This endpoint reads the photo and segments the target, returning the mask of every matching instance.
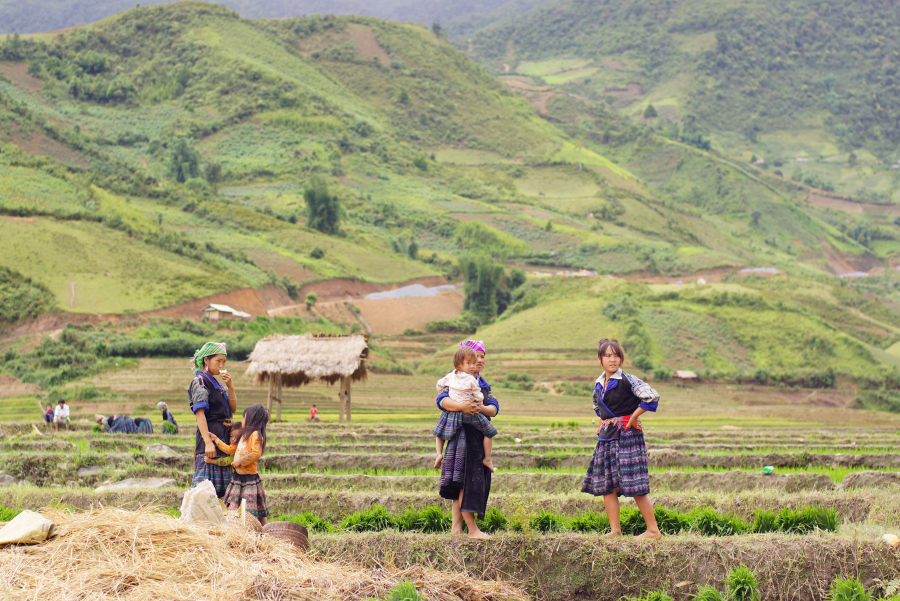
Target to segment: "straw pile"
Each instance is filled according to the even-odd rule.
[[[101,509],[81,513],[47,510],[40,512],[57,524],[60,535],[41,545],[0,548],[0,598],[98,601],[103,599],[156,600],[236,600],[241,599],[335,601],[381,598],[404,577],[413,582],[425,599],[445,601],[493,601],[528,598],[524,592],[506,583],[477,581],[465,576],[416,568],[404,571],[389,569],[362,570],[346,564],[321,562],[299,554],[294,547],[279,540],[239,528],[213,529],[195,524],[184,524],[162,513]]]
[[[364,380],[367,374],[365,363],[368,353],[367,338],[362,335],[340,336],[308,333],[296,336],[280,335],[271,335],[259,340],[249,357],[250,363],[246,374],[254,377],[255,383],[260,384],[281,372],[283,385],[288,388],[295,388],[313,381],[321,381],[333,384],[343,377],[348,377],[353,381]]]

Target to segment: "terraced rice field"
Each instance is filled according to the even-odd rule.
[[[900,578],[900,557],[880,541],[881,534],[900,531],[900,416],[853,411],[837,403],[817,405],[808,402],[812,391],[661,384],[660,414],[645,420],[651,468],[651,497],[658,508],[691,518],[708,509],[738,525],[741,535],[715,536],[690,522],[655,543],[603,538],[599,532],[580,533],[575,519],[604,514],[603,501],[578,492],[595,443],[589,399],[539,390],[593,369],[593,363],[574,357],[545,362],[509,352],[490,356],[499,380],[509,372],[528,371],[539,381],[537,392],[495,388],[502,403],[494,449],[496,466],[489,504],[507,518],[490,543],[396,527],[376,532],[351,532],[346,529],[347,517],[380,506],[395,519],[436,506],[446,513],[450,505],[438,498],[430,430],[437,416],[433,402],[433,376],[373,375],[354,389],[354,423],[336,424],[335,389],[314,386],[286,394],[285,423],[271,424],[266,454],[259,464],[273,515],[319,519],[311,537],[311,551],[317,558],[346,560],[365,568],[419,566],[465,573],[481,579],[505,579],[521,585],[533,599],[618,599],[661,589],[677,599],[687,599],[703,584],[721,585],[727,571],[743,563],[756,571],[764,599],[823,599],[837,576],[858,576],[861,581]],[[137,370],[106,373],[92,382],[110,391],[131,414],[158,418],[151,405],[166,398],[183,428],[181,435],[114,435],[92,432],[85,415],[113,408],[113,400],[73,405],[76,423],[71,432],[34,434],[31,421],[0,421],[0,471],[21,483],[0,488],[0,506],[15,510],[53,506],[80,510],[98,506],[132,508],[150,506],[175,515],[191,479],[193,428],[182,397],[189,374],[181,361],[143,360]],[[752,530],[758,509],[777,513],[814,507],[833,512],[837,529],[758,533]],[[253,387],[233,366],[240,406],[263,401],[263,390]],[[155,478],[154,487],[104,488],[131,478]],[[326,422],[312,425],[302,420],[314,401]],[[401,355],[409,346],[397,345],[385,352]],[[762,466],[774,466],[774,474],[763,475]]]

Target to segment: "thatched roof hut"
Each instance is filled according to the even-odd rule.
[[[361,335],[347,335],[308,334],[293,336],[275,334],[259,340],[249,357],[250,364],[246,373],[253,376],[256,384],[269,383],[269,395],[268,406],[271,412],[272,400],[278,400],[278,418],[280,421],[282,385],[288,388],[296,388],[314,381],[321,381],[331,384],[340,381],[340,421],[343,421],[345,402],[348,422],[350,418],[350,382],[363,380],[367,378],[366,361],[368,354],[368,337]]]
[[[339,335],[306,334],[293,336],[275,334],[259,340],[249,357],[250,364],[246,373],[254,376],[254,382],[258,384],[268,382],[270,378],[280,373],[284,387],[295,388],[317,380],[333,384],[345,377],[353,381],[365,380],[367,373],[365,364],[368,354],[367,338],[362,335],[343,336]]]

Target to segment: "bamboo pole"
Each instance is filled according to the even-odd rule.
[[[269,379],[269,383],[267,401],[267,409],[271,422],[271,416],[273,400],[274,392],[275,381],[275,377],[270,374]]]
[[[347,421],[349,424],[351,421],[351,396],[350,391],[351,385],[351,381],[349,377],[345,378],[346,384],[345,392]]]
[[[345,400],[344,395],[345,381],[345,377],[341,377],[340,384],[339,395],[339,423],[344,423],[344,414]]]
[[[276,397],[277,403],[277,421],[281,422],[282,412],[282,374],[283,373],[279,372],[277,378],[277,393]]]

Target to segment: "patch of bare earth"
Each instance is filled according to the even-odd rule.
[[[0,375],[0,396],[22,396],[40,393],[40,387],[35,384],[30,384],[21,382],[14,377],[9,375]]]
[[[815,206],[859,214],[865,213],[880,214],[891,216],[900,215],[900,206],[892,205],[882,205],[850,201],[845,199],[831,197],[819,194],[811,193],[806,200],[810,203]]]
[[[11,130],[11,140],[19,147],[28,154],[47,157],[65,164],[86,168],[90,165],[79,152],[37,131],[29,132],[23,132],[13,123]]]
[[[621,99],[630,100],[636,100],[643,97],[643,87],[640,83],[630,82],[624,88],[616,87],[612,87],[604,89],[604,93],[610,96]]]
[[[392,60],[383,47],[379,44],[373,31],[365,26],[354,24],[350,24],[347,29],[349,36],[361,58],[367,59],[378,58],[380,62],[388,65]]]
[[[314,279],[318,277],[316,273],[290,258],[271,251],[260,249],[247,249],[247,254],[260,268],[267,271],[271,269],[280,277],[288,276],[291,280],[300,283]]]
[[[391,335],[401,334],[408,329],[425,331],[427,324],[432,321],[456,318],[463,310],[463,296],[457,292],[449,291],[430,297],[413,297],[389,299],[357,300],[353,302],[360,310],[365,320],[376,334]]]
[[[43,87],[43,82],[33,77],[27,73],[28,67],[28,63],[16,63],[18,64],[8,65],[0,64],[0,72],[12,81],[14,85],[33,91],[40,91]]]

